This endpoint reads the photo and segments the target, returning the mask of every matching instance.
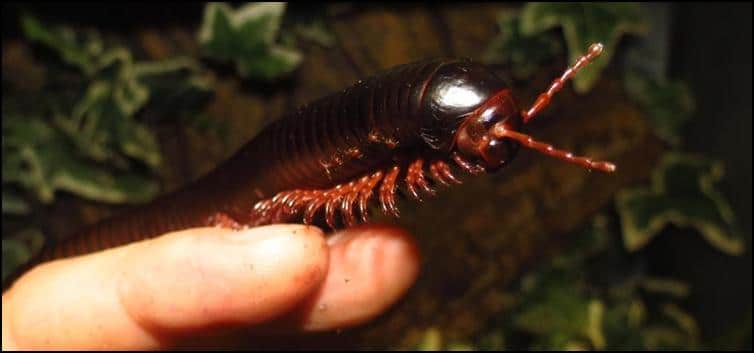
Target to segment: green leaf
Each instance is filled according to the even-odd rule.
[[[585,328],[585,333],[594,348],[601,350],[605,348],[606,344],[606,340],[603,331],[603,318],[605,310],[605,306],[603,302],[599,300],[590,300],[588,308],[588,318],[587,325]]]
[[[69,28],[62,28],[52,29],[42,24],[34,17],[25,14],[21,19],[21,26],[25,36],[31,40],[38,42],[53,50],[67,63],[81,70],[86,74],[90,74],[93,69],[95,60],[91,54],[101,47],[101,43],[94,43],[88,46],[89,50],[80,46],[73,31]]]
[[[677,280],[664,278],[646,277],[640,283],[641,287],[646,291],[661,294],[665,294],[673,297],[680,298],[688,297],[690,290],[689,285],[683,282]]]
[[[238,68],[241,75],[245,77],[259,77],[270,80],[275,78],[283,73],[289,72],[298,65],[301,60],[301,56],[297,51],[280,47],[271,47],[267,51],[257,54],[254,57],[238,58]]]
[[[681,141],[680,129],[689,119],[695,108],[691,92],[687,85],[679,81],[670,81],[654,79],[634,72],[628,72],[625,77],[625,86],[628,93],[646,112],[654,131],[658,136],[672,145],[677,146]]]
[[[71,192],[86,198],[99,201],[113,203],[143,203],[152,199],[157,193],[159,189],[156,182],[148,178],[132,173],[124,173],[112,174],[87,164],[76,164],[77,160],[69,160],[64,167],[57,170],[52,180],[54,187]]]
[[[28,203],[23,197],[16,193],[10,190],[6,190],[5,187],[2,192],[2,214],[8,214],[19,215],[28,214],[30,210],[30,207]]]
[[[54,201],[55,190],[65,190],[93,200],[116,203],[131,202],[145,202],[156,195],[158,188],[157,183],[149,178],[125,172],[115,172],[103,167],[89,159],[81,158],[77,146],[61,132],[44,123],[41,119],[10,119],[3,121],[3,137],[8,140],[3,146],[3,162],[3,183],[14,183],[34,193],[41,202],[50,203]],[[27,139],[31,131],[36,131],[36,139]]]
[[[526,79],[536,72],[541,63],[559,54],[562,50],[561,44],[551,36],[544,35],[524,36],[520,30],[520,17],[508,12],[501,12],[498,18],[499,34],[493,38],[483,56],[483,61],[489,64],[500,64],[508,66],[514,78],[520,80]]]
[[[117,127],[117,133],[121,151],[128,156],[145,162],[146,164],[155,169],[160,166],[162,159],[162,155],[156,138],[152,131],[145,126],[132,121],[124,120]]]
[[[443,339],[442,334],[439,329],[433,327],[426,329],[426,330],[421,342],[415,347],[416,350],[427,351],[437,351],[443,349]]]
[[[667,153],[652,177],[652,185],[648,188],[639,188],[622,191],[617,196],[616,203],[621,219],[625,247],[631,251],[636,251],[645,245],[670,222],[679,226],[691,226],[698,230],[708,242],[719,250],[732,255],[741,254],[744,250],[744,244],[735,228],[734,216],[730,206],[720,193],[715,188],[715,183],[724,175],[722,163],[710,161],[697,157],[675,153]]]
[[[564,282],[554,283],[548,280],[537,291],[538,297],[530,298],[524,308],[514,317],[514,327],[525,332],[539,336],[545,339],[548,346],[562,348],[574,339],[586,339],[587,328],[590,321],[589,314],[590,300],[581,295],[579,284],[572,282]]]
[[[24,105],[24,111],[6,109],[6,96],[3,97],[3,114],[9,118],[3,120],[3,185],[20,187],[43,203],[52,203],[58,190],[68,191],[92,200],[115,203],[146,202],[157,194],[158,186],[153,174],[133,171],[134,162],[139,162],[155,171],[161,166],[162,156],[156,136],[144,122],[137,119],[147,106],[164,104],[171,117],[187,114],[184,107],[197,107],[196,102],[212,90],[212,83],[203,72],[197,61],[189,57],[180,57],[156,61],[137,62],[127,48],[105,46],[98,33],[91,31],[82,35],[66,27],[46,26],[31,16],[23,16],[22,21],[23,31],[27,38],[51,50],[53,56],[44,58],[50,68],[50,76],[66,78],[52,84],[54,91],[43,87],[38,97],[29,101],[39,101],[41,107],[32,111]],[[56,60],[75,68],[82,77],[78,78],[68,72],[63,75],[56,75],[55,68],[48,59]],[[7,203],[10,211],[19,211],[18,203]]]
[[[664,314],[669,318],[681,329],[690,337],[699,337],[699,329],[695,319],[688,313],[682,309],[678,305],[669,302],[662,305],[661,309]]]
[[[580,56],[584,54],[591,43],[601,42],[604,46],[603,54],[591,64],[587,66],[573,79],[576,92],[583,93],[588,92],[593,86],[600,74],[609,63],[616,49],[621,36],[628,34],[646,34],[649,26],[643,17],[638,4],[634,3],[527,3],[524,7],[521,14],[521,32],[526,36],[533,36],[557,27],[562,27],[568,50],[570,63],[574,63]]]
[[[296,49],[283,47],[275,42],[279,32],[280,26],[285,9],[285,3],[249,3],[235,10],[225,3],[208,3],[205,9],[204,19],[198,34],[199,42],[205,55],[211,58],[223,61],[234,61],[241,76],[266,79],[272,79],[291,72],[300,64],[302,57]]]
[[[3,282],[20,266],[26,263],[35,253],[41,249],[44,243],[44,236],[38,229],[32,228],[27,228],[8,236],[2,238],[2,276]]]
[[[325,48],[331,48],[335,43],[335,35],[330,31],[322,20],[315,20],[304,23],[296,23],[293,29],[293,33],[296,37],[311,41]]]

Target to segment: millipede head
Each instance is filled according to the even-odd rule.
[[[613,163],[601,161],[595,161],[586,157],[576,156],[570,152],[558,149],[551,145],[537,141],[525,134],[519,132],[521,127],[532,119],[547,106],[554,95],[561,90],[566,81],[570,79],[580,70],[601,54],[603,47],[599,42],[590,46],[588,52],[580,58],[559,77],[554,80],[545,92],[540,95],[530,109],[523,111],[518,109],[510,89],[504,88],[493,95],[477,108],[466,116],[455,136],[455,145],[459,153],[470,163],[475,163],[489,172],[494,171],[508,163],[515,155],[521,145],[535,150],[546,155],[553,157],[588,168],[612,173],[616,168]]]

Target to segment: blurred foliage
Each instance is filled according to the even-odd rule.
[[[9,188],[4,187],[2,195],[2,214],[19,215],[27,214],[31,211],[31,207],[25,198],[17,192]]]
[[[329,30],[323,19],[317,18],[309,21],[293,23],[292,30],[284,31],[281,35],[281,42],[286,43],[287,46],[293,46],[296,39],[301,39],[313,42],[323,47],[328,48],[333,47],[336,39],[334,34]]]
[[[414,350],[427,351],[450,350],[448,351],[463,351],[474,350],[473,346],[467,344],[454,342],[449,342],[447,343],[443,342],[443,335],[439,329],[433,327],[426,330],[421,342],[414,347],[413,348]]]
[[[32,66],[42,73],[38,83],[30,85],[22,74],[3,76],[2,123],[2,146],[3,218],[32,215],[34,203],[52,204],[58,190],[70,192],[80,197],[105,203],[141,203],[151,200],[159,191],[157,173],[162,163],[162,154],[155,134],[142,117],[142,112],[149,109],[151,113],[165,112],[171,117],[190,116],[212,95],[212,83],[194,59],[183,57],[154,61],[136,61],[129,50],[121,46],[108,46],[97,31],[75,31],[68,27],[51,27],[28,15],[23,15],[20,22],[23,35],[29,41],[36,44]],[[3,238],[3,276],[34,254],[36,241],[28,241],[29,234],[42,235],[38,229],[30,228]],[[202,119],[188,119],[199,124]],[[12,65],[4,60],[3,65]]]
[[[43,235],[38,229],[32,228],[26,228],[8,237],[3,237],[2,242],[2,280],[5,281],[7,277],[11,275],[18,265],[25,263],[31,259],[32,255],[42,248],[45,240]]]
[[[682,309],[678,302],[688,296],[690,291],[687,284],[672,279],[651,277],[643,269],[641,257],[632,256],[623,249],[619,234],[612,231],[611,217],[599,215],[562,252],[526,274],[506,295],[507,309],[504,315],[489,322],[486,330],[471,342],[444,342],[443,334],[433,329],[427,330],[423,341],[414,348],[425,350],[449,349],[455,347],[477,350],[496,350],[522,348],[533,349],[601,349],[698,349],[700,333],[694,318]]]
[[[633,251],[643,246],[669,223],[673,223],[677,225],[694,227],[717,249],[731,255],[741,254],[744,250],[744,243],[735,229],[734,214],[729,204],[717,189],[715,184],[723,177],[724,171],[722,164],[702,158],[672,152],[665,155],[658,168],[654,173],[651,186],[625,190],[618,194],[616,202],[622,221],[624,240],[626,248]]]
[[[154,178],[138,170],[135,162],[155,171],[159,168],[162,158],[156,138],[150,128],[135,116],[151,101],[167,101],[175,98],[174,93],[165,93],[164,83],[168,80],[183,93],[192,97],[209,94],[211,89],[210,83],[199,71],[198,65],[192,59],[184,58],[147,62],[135,62],[130,52],[122,47],[107,48],[98,33],[91,31],[80,37],[68,27],[51,28],[42,24],[32,16],[24,16],[21,22],[24,35],[54,54],[52,60],[66,64],[62,71],[55,71],[55,62],[48,63],[47,81],[39,94],[38,100],[42,105],[32,112],[23,108],[23,102],[15,102],[12,97],[3,99],[3,182],[21,186],[43,203],[53,203],[56,189],[65,190],[92,200],[114,203],[149,201],[158,191],[158,185]],[[55,82],[62,76],[66,82]]]
[[[508,294],[510,310],[506,310],[507,317],[490,324],[490,329],[472,344],[478,349],[508,349],[518,347],[541,349],[691,349],[699,347],[700,334],[695,319],[674,302],[689,296],[690,286],[677,281],[650,277],[637,266],[611,263],[608,258],[627,258],[626,252],[636,254],[670,223],[695,228],[717,249],[731,255],[741,255],[745,246],[735,228],[732,209],[714,184],[723,177],[723,167],[720,163],[680,152],[682,128],[694,112],[694,99],[689,89],[683,82],[654,77],[638,71],[629,71],[624,76],[624,85],[629,97],[641,106],[656,135],[668,143],[672,150],[666,154],[654,173],[651,186],[625,190],[615,197],[621,231],[613,235],[605,225],[605,217],[597,217],[591,230],[578,241],[570,245],[572,250],[558,254],[543,268],[525,275],[516,291]],[[519,19],[503,12],[499,19],[501,34],[492,41],[486,59],[490,62],[510,65],[515,78],[527,77],[550,56],[556,55],[544,31],[556,26],[563,26],[571,62],[575,61],[591,42],[601,41],[605,46],[604,54],[573,78],[576,92],[587,92],[607,64],[621,35],[626,33],[643,34],[647,29],[636,4],[567,4],[529,3],[523,7]],[[592,274],[606,269],[616,273],[601,275],[611,280],[600,283]],[[623,238],[623,244],[605,241],[610,238]],[[441,334],[433,342],[442,342]],[[440,344],[432,348],[448,348]]]
[[[620,244],[618,234],[611,232],[607,218],[600,216],[593,223],[562,255],[558,255],[540,269],[522,278],[519,288],[519,301],[513,310],[512,329],[531,335],[530,347],[565,349],[691,349],[696,347],[699,337],[697,325],[693,318],[682,310],[676,302],[688,295],[687,285],[674,280],[653,278],[643,271],[640,258],[629,258]]]
[[[602,55],[573,78],[575,91],[581,93],[588,92],[593,86],[602,71],[609,63],[616,51],[617,45],[621,37],[626,34],[646,34],[648,26],[641,13],[639,4],[635,3],[527,3],[523,8],[520,15],[520,31],[523,36],[529,37],[537,35],[556,27],[562,27],[569,55],[569,62],[574,63],[580,56],[584,54],[591,43],[600,42],[605,46]]]
[[[53,203],[56,190],[64,190],[89,199],[112,203],[148,201],[158,190],[157,182],[146,176],[136,173],[124,171],[115,173],[99,165],[80,150],[85,147],[79,146],[62,132],[40,118],[29,118],[23,119],[19,116],[6,115],[2,125],[3,139],[3,184],[10,183],[24,188],[39,201],[43,203]],[[4,195],[4,199],[12,197]]]
[[[678,146],[681,141],[681,128],[690,118],[694,110],[694,101],[690,90],[684,82],[659,79],[631,71],[625,75],[624,80],[627,93],[646,111],[646,115],[653,128],[654,132],[661,138],[673,146]]]
[[[500,12],[497,21],[500,33],[492,39],[483,57],[483,61],[489,64],[501,64],[507,66],[515,80],[524,80],[532,76],[541,66],[543,62],[551,59],[561,53],[563,49],[561,43],[552,36],[543,35],[533,36],[524,36],[520,30],[520,16],[507,12]]]
[[[252,3],[246,4],[235,10],[225,3],[208,3],[205,8],[203,21],[197,37],[205,56],[222,61],[234,61],[241,77],[270,80],[291,72],[300,65],[302,56],[296,49],[284,46],[276,43],[286,5],[285,3]]]

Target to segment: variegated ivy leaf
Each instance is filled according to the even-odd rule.
[[[223,61],[234,61],[241,76],[265,79],[269,80],[291,72],[300,64],[302,58],[300,53],[295,49],[286,47],[276,43],[282,18],[286,7],[285,3],[249,3],[235,10],[225,3],[208,3],[205,9],[203,21],[198,35],[199,41],[204,53],[209,57]]]
[[[100,162],[109,161],[125,169],[125,160],[120,154],[142,161],[154,169],[161,164],[161,156],[155,136],[145,125],[134,118],[135,114],[145,107],[153,97],[151,86],[159,84],[160,78],[168,75],[172,85],[183,84],[183,94],[206,94],[212,89],[209,81],[200,74],[200,67],[193,59],[181,57],[149,62],[136,62],[128,50],[121,47],[106,48],[96,32],[90,32],[88,37],[81,39],[70,28],[62,27],[52,30],[42,25],[33,17],[27,16],[22,19],[25,35],[56,52],[62,60],[79,69],[89,80],[88,87],[83,97],[70,114],[63,112],[56,116],[56,123],[81,149],[81,153]]]
[[[669,223],[696,228],[715,248],[732,255],[743,253],[744,243],[735,230],[733,211],[720,192],[716,188],[715,184],[724,174],[722,163],[710,161],[697,157],[670,152],[665,155],[659,167],[654,171],[651,187],[625,190],[617,195],[616,203],[621,219],[625,247],[630,251],[636,251],[644,246]]]
[[[28,117],[29,111],[16,112],[3,121],[3,182],[20,186],[43,203],[53,202],[56,190],[65,190],[89,199],[114,203],[147,201],[157,193],[157,184],[152,175],[140,175],[130,171],[132,161],[139,161],[154,170],[160,166],[162,157],[155,134],[136,115],[147,107],[172,106],[162,108],[173,115],[183,107],[176,107],[176,102],[199,99],[211,91],[211,84],[196,61],[186,56],[157,61],[136,62],[128,49],[121,47],[106,47],[97,32],[91,31],[81,35],[66,27],[46,27],[33,17],[26,16],[22,18],[23,31],[27,38],[48,49],[55,55],[49,58],[56,59],[77,70],[82,77],[68,88],[64,102],[78,98],[73,104],[48,104]],[[50,93],[45,96],[40,102],[55,102],[56,94]]]
[[[497,21],[500,32],[490,43],[483,57],[483,61],[490,64],[501,64],[509,67],[514,78],[520,80],[530,77],[540,66],[542,62],[555,56],[562,51],[561,44],[552,37],[539,35],[531,36],[523,36],[520,30],[520,17],[509,12],[501,12]]]
[[[549,347],[559,349],[564,349],[575,341],[588,341],[592,335],[601,335],[593,333],[595,317],[590,317],[590,299],[582,293],[583,280],[581,278],[566,280],[555,280],[549,272],[539,276],[539,281],[534,289],[529,292],[522,293],[525,297],[525,302],[521,309],[513,315],[513,324],[515,328],[533,335],[537,337],[536,346],[540,348]]]
[[[521,32],[527,36],[536,35],[556,27],[562,27],[568,50],[570,63],[574,63],[579,57],[584,54],[591,43],[599,42],[604,45],[603,54],[574,77],[574,87],[577,92],[582,93],[589,91],[596,81],[602,71],[608,64],[614,53],[621,36],[628,34],[646,34],[648,26],[640,11],[639,3],[564,3],[528,3],[524,7],[521,14]]]
[[[72,29],[67,27],[62,27],[52,30],[38,21],[35,17],[29,16],[23,16],[21,19],[21,27],[26,37],[31,40],[39,43],[55,51],[62,60],[68,64],[74,66],[88,76],[97,70],[96,57],[100,55],[102,50],[102,44],[98,37],[90,37],[89,45],[83,44],[79,42],[80,40]]]
[[[511,323],[514,330],[527,332],[532,338],[530,348],[541,349],[588,349],[665,348],[693,349],[699,333],[693,329],[693,317],[686,317],[673,308],[668,312],[667,306],[660,308],[652,304],[659,297],[672,306],[673,301],[688,294],[688,285],[668,278],[663,279],[648,277],[634,261],[625,262],[625,252],[608,218],[600,215],[578,235],[577,239],[555,257],[526,274],[511,294],[518,299],[506,312],[506,319],[503,324]],[[602,244],[594,247],[594,241]]]
[[[677,146],[681,143],[680,129],[689,119],[694,110],[695,106],[691,92],[687,85],[679,81],[657,80],[634,72],[630,72],[625,75],[625,86],[628,93],[646,112],[654,131],[658,136],[672,145]]]
[[[56,190],[68,191],[88,199],[113,203],[138,203],[148,201],[157,194],[158,186],[154,180],[134,173],[108,170],[90,160],[79,157],[76,146],[63,134],[48,125],[40,119],[30,119],[24,120],[16,118],[3,120],[3,183],[13,183],[31,191],[42,203],[50,203],[54,201]]]

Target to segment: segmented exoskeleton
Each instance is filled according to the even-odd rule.
[[[529,110],[520,111],[509,89],[487,66],[465,59],[438,59],[403,65],[359,82],[348,88],[304,106],[272,123],[227,161],[195,183],[124,214],[88,227],[61,244],[47,246],[31,265],[45,260],[76,255],[112,247],[182,229],[203,226],[223,226],[236,228],[283,222],[311,223],[321,217],[329,227],[349,226],[367,221],[370,203],[376,200],[385,212],[397,216],[396,195],[399,186],[412,198],[420,199],[426,194],[433,194],[433,186],[461,183],[454,173],[452,165],[473,174],[498,170],[512,160],[521,146],[592,169],[611,172],[616,169],[613,164],[576,156],[535,140],[520,131],[521,127],[537,115],[572,76],[602,52],[602,45],[593,43],[588,52],[551,84],[547,91],[541,94]]]

